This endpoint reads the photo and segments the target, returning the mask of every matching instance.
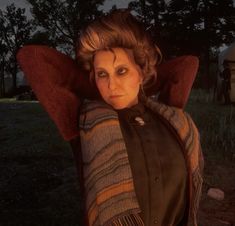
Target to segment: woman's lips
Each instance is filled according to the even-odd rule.
[[[111,100],[113,98],[119,98],[123,96],[124,95],[110,95]]]

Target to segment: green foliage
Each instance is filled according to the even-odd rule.
[[[129,3],[129,8],[137,12],[138,16],[146,25],[147,29],[151,31],[153,37],[157,44],[160,48],[165,58],[182,55],[194,55],[199,56],[201,61],[200,68],[202,75],[199,83],[202,84],[201,88],[212,88],[214,82],[210,73],[210,65],[218,48],[224,44],[229,44],[234,41],[235,33],[235,8],[233,4],[233,0],[227,0],[223,1],[219,0],[213,0],[209,1],[205,0],[172,0],[165,4],[165,1],[159,0],[155,1],[149,0],[136,0]]]
[[[19,49],[29,38],[34,29],[32,22],[26,18],[25,13],[25,9],[20,8],[16,8],[14,4],[11,4],[6,7],[5,11],[0,10],[0,51],[1,73],[1,92],[4,93],[4,76],[5,72],[11,73],[13,80],[13,85],[12,83],[13,90],[16,90],[16,86],[17,86],[16,82],[17,78],[16,77],[18,69],[16,58],[16,54]]]
[[[175,35],[170,38],[172,43],[174,43],[174,36],[183,44],[182,47],[186,50],[193,47],[194,51],[200,54],[204,52],[213,47],[218,47],[223,44],[227,44],[231,43],[234,39],[234,35],[235,17],[234,18],[235,11],[232,0],[227,0],[223,1],[217,0],[208,1],[202,0],[172,0],[169,5],[168,10],[169,12],[167,16],[170,22],[168,25],[170,30],[173,29],[172,31]]]
[[[56,47],[56,43],[52,42],[54,41],[50,39],[48,32],[42,31],[38,31],[33,34],[33,36],[24,44],[31,45],[46,45],[52,47]]]
[[[34,28],[32,21],[28,20],[27,19],[25,15],[25,9],[23,8],[16,8],[14,4],[10,4],[12,5],[7,6],[5,11],[0,11],[1,23],[1,38],[3,43],[5,44],[12,55],[15,55],[18,49],[29,39],[30,35]]]
[[[167,12],[167,6],[164,0],[142,0],[138,1],[131,1],[127,7],[134,11],[138,14],[137,17],[146,25],[147,29],[151,31],[154,38],[158,39],[159,35],[160,35],[159,32],[163,30],[165,22],[165,16]]]
[[[77,40],[79,36],[81,28],[87,25],[88,22],[101,15],[102,11],[98,11],[98,7],[102,4],[104,0],[96,0],[92,1],[80,0],[56,0],[52,1],[48,0],[26,0],[33,6],[31,11],[37,25],[42,27],[49,34],[49,38],[55,43],[59,46],[63,46],[64,51],[67,51],[71,55],[75,53]]]
[[[148,0],[131,1],[128,7],[135,11],[136,11],[139,16],[147,25],[154,35],[156,41],[161,42],[167,55],[172,55],[193,54],[200,55],[204,54],[208,51],[212,51],[212,48],[217,48],[224,44],[229,44],[234,40],[235,34],[234,28],[235,26],[235,9],[233,5],[233,0],[227,0],[223,1],[217,0],[208,1],[202,0],[172,0],[167,4],[162,0],[154,1]]]

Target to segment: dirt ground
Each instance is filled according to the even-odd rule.
[[[235,167],[233,163],[229,161],[228,162],[224,161],[213,161],[205,158],[205,165],[204,180],[205,182],[203,188],[202,196],[200,204],[199,213],[199,222],[201,226],[235,226]],[[210,198],[207,194],[208,188],[215,187],[221,189],[225,195],[224,200],[220,201]]]

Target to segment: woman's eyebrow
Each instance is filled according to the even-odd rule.
[[[96,70],[102,70],[106,71],[108,70],[104,68],[106,67],[98,66],[93,68]],[[114,67],[116,69],[122,67],[128,67],[128,65],[126,64],[119,64]]]
[[[128,67],[128,65],[126,64],[118,64],[120,65],[116,65],[115,68],[124,67]]]
[[[95,70],[105,70],[106,72],[106,69],[102,67],[98,67],[100,66],[96,67],[95,66]]]

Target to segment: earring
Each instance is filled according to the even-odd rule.
[[[143,96],[145,96],[145,91],[144,90],[143,83],[140,84],[140,89]]]
[[[145,101],[147,97],[146,97],[143,85],[143,83],[141,83],[140,86],[139,96],[140,100]]]

